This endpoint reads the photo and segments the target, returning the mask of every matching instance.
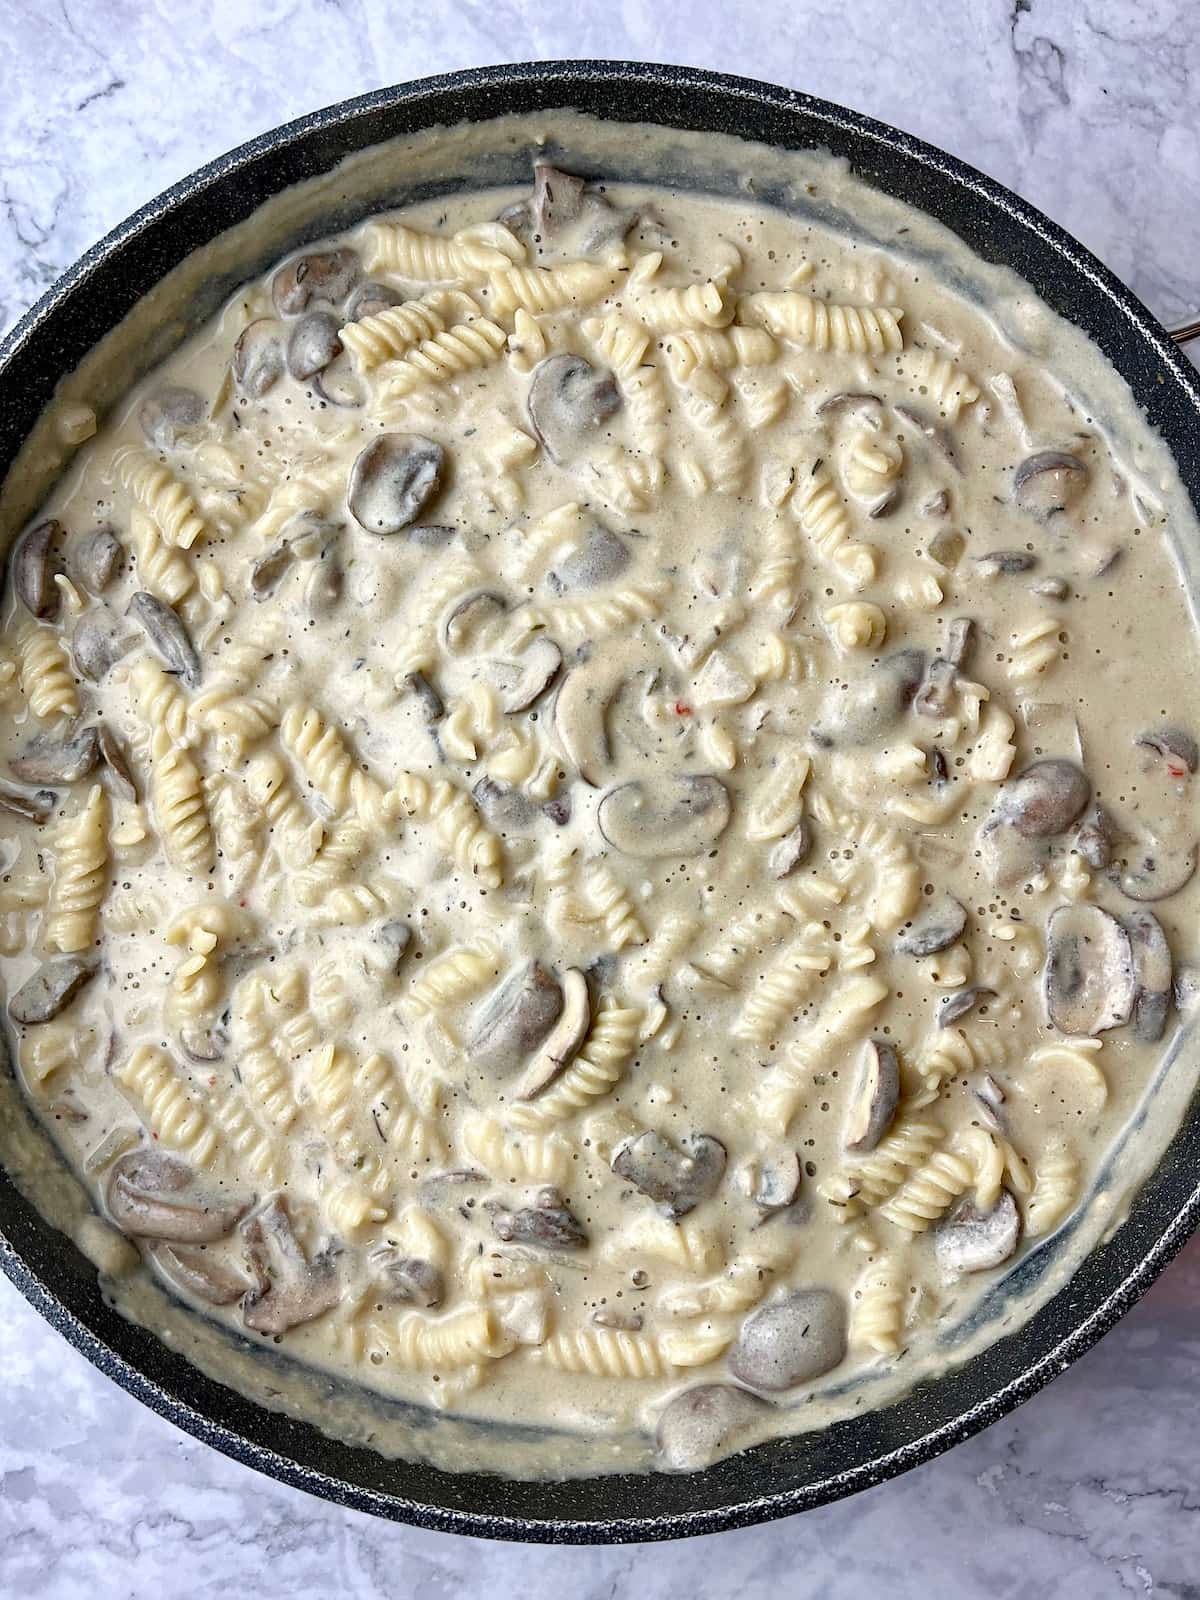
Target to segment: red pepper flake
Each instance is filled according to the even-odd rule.
[[[1170,776],[1175,779],[1184,779],[1188,774],[1188,768],[1168,761],[1167,769]]]
[[[159,1135],[157,1131],[152,1131],[152,1137],[155,1141],[159,1139]]]
[[[684,716],[689,716],[693,714],[691,707],[681,701],[676,701],[674,709],[677,715]]]

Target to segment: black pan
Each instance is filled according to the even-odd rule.
[[[93,1269],[0,1174],[0,1265],[29,1301],[101,1370],[177,1425],[248,1465],[331,1500],[402,1521],[473,1535],[567,1543],[634,1541],[709,1532],[790,1514],[880,1482],[966,1438],[1029,1397],[1112,1327],[1180,1248],[1200,1220],[1200,1105],[1193,1101],[1190,1113],[1123,1223],[1020,1330],[896,1404],[816,1433],[770,1442],[694,1475],[613,1475],[543,1485],[386,1460],[372,1450],[332,1441],[311,1426],[270,1413],[215,1382],[106,1304]],[[19,324],[0,348],[0,471],[6,472],[57,382],[169,269],[288,185],[328,170],[350,152],[432,126],[567,105],[608,119],[735,134],[788,148],[823,147],[847,158],[861,178],[939,218],[987,260],[1011,265],[1058,312],[1087,331],[1113,362],[1171,448],[1192,501],[1200,507],[1200,384],[1153,317],[1098,261],[1036,210],[963,163],[878,122],[783,88],[689,69],[618,63],[577,62],[486,68],[379,91],[267,133],[174,187],[89,251]]]

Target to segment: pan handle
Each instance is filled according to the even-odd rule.
[[[1200,338],[1200,316],[1194,316],[1183,322],[1167,328],[1167,332],[1174,342],[1181,346],[1185,345]]]

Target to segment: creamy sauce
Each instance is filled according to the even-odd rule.
[[[985,1343],[1001,1278],[1052,1234],[1095,1236],[1120,1212],[1104,1163],[1139,1111],[1176,1021],[1151,912],[1178,966],[1194,955],[1190,723],[1195,633],[1163,529],[1185,515],[1161,453],[1133,417],[1079,401],[1093,375],[1036,302],[1010,299],[989,318],[916,248],[910,256],[753,202],[619,183],[528,228],[515,187],[414,206],[321,245],[350,251],[326,291],[257,280],[117,406],[39,513],[61,523],[66,581],[40,624],[9,588],[6,759],[102,718],[129,759],[136,799],[101,765],[58,785],[43,826],[10,820],[3,897],[4,968],[10,998],[46,959],[100,963],[61,1013],[15,1030],[23,1086],[75,1170],[183,1301],[290,1358],[391,1398],[603,1440],[612,1467],[638,1461],[668,1401],[695,1384],[740,1380],[774,1405],[667,1440],[665,1465],[691,1465],[758,1435],[823,1424],[940,1370],[960,1329]],[[882,204],[812,164],[865,229]],[[124,570],[102,584],[94,533],[109,527],[125,552]],[[216,1345],[197,1359],[256,1388],[244,1355]],[[558,1449],[529,1448],[509,1471],[571,1470]],[[141,1273],[122,1292],[142,1320],[162,1320]],[[324,1426],[358,1437],[364,1429],[321,1400]],[[415,1453],[404,1423],[371,1442]],[[352,322],[365,277],[387,291]],[[123,1266],[89,1228],[93,1258]]]

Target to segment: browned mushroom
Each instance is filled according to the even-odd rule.
[[[1112,864],[1115,847],[1119,837],[1119,830],[1114,820],[1104,807],[1096,801],[1087,811],[1080,821],[1073,847],[1087,864],[1097,871],[1106,868]]]
[[[1036,761],[1001,789],[996,810],[998,814],[1024,836],[1032,838],[1046,838],[1064,833],[1081,814],[1091,796],[1091,784],[1085,773],[1072,762],[1057,757]]]
[[[843,1142],[846,1149],[857,1154],[873,1151],[890,1126],[895,1115],[900,1089],[899,1061],[895,1047],[885,1039],[870,1039],[864,1044],[847,1117]]]
[[[11,760],[10,769],[20,782],[35,784],[73,784],[93,772],[100,758],[98,735],[94,725],[76,729],[64,740],[42,735],[35,738],[20,755]]]
[[[362,276],[360,260],[352,249],[342,248],[303,254],[278,269],[272,280],[272,295],[276,310],[283,316],[295,316],[307,311],[313,302],[338,307],[356,287]]]
[[[1200,764],[1200,750],[1194,737],[1185,730],[1174,726],[1168,726],[1158,729],[1145,731],[1137,736],[1135,744],[1151,751],[1167,764],[1169,768],[1182,769],[1174,771],[1173,775],[1180,777],[1194,774]]]
[[[802,819],[773,846],[768,855],[768,871],[774,879],[783,879],[794,873],[807,858],[812,849],[812,831],[807,818]]]
[[[219,1306],[233,1304],[247,1292],[249,1285],[245,1276],[224,1256],[208,1249],[205,1245],[170,1244],[163,1242],[150,1247],[150,1256],[171,1285],[208,1304]]]
[[[543,1042],[561,1014],[564,999],[559,983],[540,962],[534,961],[514,972],[482,1003],[468,1049],[472,1065],[482,1071],[501,1076],[511,1076]]]
[[[274,545],[256,560],[250,569],[249,590],[254,599],[260,602],[272,596],[295,560],[295,552],[291,540],[283,539]]]
[[[52,790],[42,789],[31,795],[0,782],[0,809],[40,825],[46,821],[57,802],[57,796]]]
[[[294,1233],[286,1199],[277,1195],[244,1225],[244,1234],[260,1285],[250,1290],[243,1301],[243,1319],[248,1329],[274,1336],[323,1315],[338,1302],[339,1284],[334,1255],[329,1248],[308,1259]]]
[[[266,318],[253,321],[243,330],[234,347],[232,362],[233,377],[240,393],[250,399],[259,399],[266,395],[284,373],[285,365],[283,330],[277,322]]]
[[[1136,989],[1131,1026],[1136,1037],[1147,1042],[1156,1042],[1162,1038],[1172,1001],[1173,987],[1173,963],[1169,945],[1158,919],[1148,910],[1140,909],[1121,917],[1121,923],[1129,937],[1133,955]]]
[[[513,1089],[513,1098],[520,1100],[532,1099],[550,1085],[575,1056],[587,1035],[591,1020],[591,1005],[587,982],[582,972],[575,968],[568,968],[562,976],[562,1011]]]
[[[139,622],[168,669],[180,675],[191,688],[199,683],[201,672],[199,655],[185,626],[175,611],[155,596],[146,592],[137,592],[130,600],[127,612]]]
[[[326,368],[342,352],[342,342],[339,335],[340,322],[337,318],[325,311],[313,311],[304,315],[292,326],[286,349],[286,364],[291,377],[304,382]]]
[[[634,779],[609,789],[602,797],[596,815],[598,829],[609,844],[626,855],[642,859],[697,855],[711,848],[727,826],[731,812],[730,792],[716,776],[669,773],[657,776],[653,782]]]
[[[125,559],[125,550],[111,527],[104,525],[74,541],[68,552],[67,562],[70,575],[85,588],[96,595],[105,591],[122,569]]]
[[[93,682],[99,683],[115,663],[128,653],[134,642],[132,635],[122,629],[116,617],[105,606],[97,606],[84,613],[76,624],[71,642],[72,655],[76,666],[81,674]]]
[[[121,798],[133,802],[138,801],[138,788],[126,752],[109,725],[103,722],[96,724],[98,751],[107,776],[107,787]]]
[[[25,981],[9,1001],[9,1012],[14,1022],[24,1025],[40,1024],[51,1020],[62,1012],[98,971],[98,964],[93,958],[74,955],[51,959],[43,963],[32,976]]]
[[[916,917],[910,920],[896,937],[896,947],[903,953],[917,958],[937,953],[957,941],[963,934],[967,921],[967,911],[959,901],[948,894],[942,894],[927,903]]]
[[[481,674],[496,688],[498,707],[503,714],[514,714],[528,709],[550,688],[562,667],[562,652],[554,641],[543,634],[533,638],[519,656],[512,660],[489,658],[481,665]]]
[[[1012,576],[1025,573],[1033,569],[1037,563],[1037,556],[1031,552],[1020,550],[997,550],[976,559],[976,566],[979,576],[983,578],[993,578],[999,576]]]
[[[1057,450],[1045,450],[1026,458],[1015,469],[1013,480],[1013,496],[1017,504],[1040,521],[1045,521],[1069,508],[1087,488],[1089,473],[1086,464],[1076,456]]]
[[[826,1288],[807,1288],[791,1292],[753,1313],[746,1319],[729,1356],[729,1367],[734,1376],[755,1388],[771,1392],[785,1390],[818,1377],[838,1366],[845,1356],[847,1345],[845,1305],[840,1295]]]
[[[430,1308],[440,1305],[445,1295],[444,1277],[440,1269],[427,1259],[404,1256],[396,1246],[385,1242],[373,1247],[368,1258],[372,1275],[382,1297],[391,1302],[408,1303]]]
[[[357,457],[350,476],[347,497],[351,512],[362,528],[380,535],[394,535],[415,521],[441,489],[446,462],[443,446],[422,436],[403,433],[385,433],[378,436]]]
[[[142,1148],[125,1155],[112,1166],[105,1194],[106,1208],[111,1219],[125,1234],[192,1244],[212,1242],[227,1236],[247,1209],[247,1202],[218,1200],[200,1192],[193,1169],[183,1161],[164,1152]]]
[[[404,297],[395,289],[379,281],[369,280],[360,285],[351,296],[346,308],[346,320],[350,322],[361,321],[403,303]]]
[[[146,440],[157,449],[171,451],[195,438],[205,418],[206,407],[203,397],[194,389],[177,385],[164,385],[150,393],[139,408],[138,421]]]
[[[556,463],[563,464],[573,459],[592,442],[605,423],[621,407],[621,396],[612,372],[594,366],[579,356],[562,353],[548,357],[534,370],[527,401],[528,415],[533,431]]]
[[[1195,842],[1175,845],[1146,842],[1135,849],[1121,871],[1119,881],[1121,890],[1128,898],[1141,902],[1156,902],[1167,898],[1181,890],[1193,878],[1197,863],[1197,847]]]
[[[1132,1014],[1138,985],[1130,936],[1114,918],[1094,904],[1061,905],[1047,921],[1044,994],[1048,1020],[1063,1033],[1074,1036],[1093,1036],[1126,1023]]]
[[[534,1205],[514,1210],[489,1202],[493,1230],[501,1241],[547,1248],[578,1249],[588,1246],[588,1236],[578,1219],[563,1202],[557,1189],[546,1188],[539,1192]]]
[[[628,544],[616,533],[598,522],[592,524],[582,544],[547,574],[546,583],[557,593],[573,590],[583,590],[615,581],[627,568],[632,558]]]
[[[60,592],[53,579],[63,570],[61,551],[63,527],[56,519],[45,519],[24,533],[15,546],[10,561],[10,571],[13,588],[18,598],[36,618],[49,618],[56,614],[60,603]]]
[[[674,1471],[691,1472],[707,1466],[734,1450],[739,1440],[766,1417],[770,1405],[760,1397],[733,1385],[713,1383],[694,1386],[675,1396],[659,1415],[656,1433],[659,1458],[664,1467]]]
[[[813,741],[820,747],[855,746],[871,742],[899,722],[911,704],[925,673],[926,658],[923,650],[906,648],[879,659],[853,679],[845,689],[838,689],[828,696],[822,719],[813,730]]]
[[[943,1272],[952,1277],[993,1269],[1011,1257],[1016,1248],[1020,1232],[1020,1216],[1012,1194],[1002,1189],[999,1199],[989,1211],[981,1212],[969,1198],[961,1201],[934,1233],[934,1247],[936,1258]]]
[[[612,1170],[641,1193],[660,1204],[667,1215],[679,1219],[714,1194],[721,1181],[726,1163],[726,1149],[719,1140],[708,1134],[689,1134],[675,1143],[654,1131],[648,1130],[622,1144],[611,1161]]]
[[[963,988],[944,997],[940,1003],[937,1014],[937,1026],[942,1029],[957,1021],[983,1002],[996,996],[996,990],[984,986],[976,985]]]

